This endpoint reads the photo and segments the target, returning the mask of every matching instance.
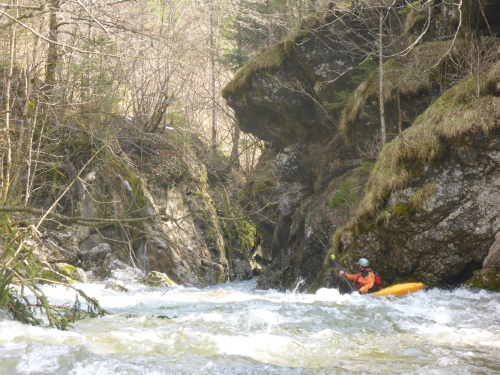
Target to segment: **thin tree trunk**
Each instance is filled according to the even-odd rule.
[[[10,124],[12,105],[11,91],[13,74],[15,57],[16,31],[16,26],[15,22],[12,26],[12,32],[10,40],[10,55],[9,70],[6,82],[6,87],[5,124],[5,128],[6,162],[2,169],[3,174],[1,187],[2,187],[1,201],[6,205],[11,188],[12,158],[12,151],[11,124]]]
[[[215,18],[215,11],[213,1],[210,5],[209,13],[210,15],[210,52],[211,74],[211,137],[212,149],[214,153],[217,149],[217,122],[216,111],[217,107],[216,94],[217,96],[216,87],[216,77],[215,54]]]
[[[399,134],[401,136],[403,131],[402,118],[401,102],[400,97],[400,92],[398,88],[397,93],[397,97],[396,95],[397,101],[398,120],[398,124]]]
[[[239,146],[240,134],[240,130],[236,123],[233,126],[232,142],[232,146],[229,165],[229,169],[233,168],[237,168],[240,166],[239,157]]]
[[[59,0],[51,0],[50,5],[53,10],[51,12],[49,16],[49,34],[48,38],[51,42],[48,47],[47,60],[46,65],[45,84],[45,88],[44,90],[45,94],[50,96],[54,94],[54,87],[56,79],[56,72],[58,60],[59,59],[58,52],[58,45],[56,44],[58,40],[58,23],[57,10],[59,7]]]
[[[386,142],[386,127],[385,114],[384,91],[384,70],[383,63],[384,65],[383,46],[383,26],[384,16],[381,8],[379,18],[379,96],[380,118],[380,123],[381,145],[384,145]]]

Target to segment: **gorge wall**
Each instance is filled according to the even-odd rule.
[[[135,128],[122,119],[111,126],[112,131],[118,131],[121,136],[106,144],[106,153],[96,153],[95,162],[82,167],[82,160],[75,158],[67,159],[59,175],[76,180],[54,210],[57,220],[47,222],[40,230],[40,244],[43,261],[52,264],[58,262],[69,263],[82,268],[95,278],[111,278],[113,270],[134,267],[142,278],[152,271],[160,272],[179,285],[201,287],[223,282],[252,278],[251,253],[255,247],[255,227],[240,215],[233,196],[239,183],[235,177],[226,177],[219,160],[211,160],[211,152],[204,149],[203,143],[184,145],[185,136],[173,131],[168,134],[142,134],[142,139],[133,133]],[[58,194],[42,188],[34,200],[39,209],[47,210],[56,200]],[[77,144],[88,145],[95,141],[86,134],[67,134],[64,147],[70,148]]]
[[[309,290],[324,286],[344,286],[325,260],[328,253],[335,253],[344,268],[350,269],[361,256],[367,257],[388,283],[417,279],[431,286],[452,286],[468,281],[475,286],[496,290],[500,288],[498,237],[500,229],[499,169],[500,141],[500,84],[498,39],[476,35],[494,32],[500,13],[495,4],[489,6],[487,19],[481,17],[477,2],[466,2],[462,8],[452,2],[440,1],[427,8],[406,10],[395,14],[389,12],[385,26],[391,25],[391,42],[406,42],[404,53],[394,54],[383,66],[385,77],[381,90],[377,60],[378,13],[363,6],[346,9],[332,9],[323,16],[309,19],[298,32],[250,60],[223,92],[228,104],[234,109],[240,128],[269,142],[269,146],[245,188],[240,200],[262,233],[265,267],[258,286],[266,288]],[[380,96],[385,106],[387,142],[381,152],[376,147],[380,138]],[[474,47],[481,58],[471,65],[470,52]]]

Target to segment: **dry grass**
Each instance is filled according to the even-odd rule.
[[[436,194],[436,183],[431,182],[416,190],[412,197],[411,196],[410,202],[412,210],[417,210],[421,207],[422,207],[426,200],[430,197]]]
[[[487,132],[494,127],[499,125],[500,111],[500,98],[491,92],[490,88],[496,86],[500,81],[497,76],[477,77],[470,78],[449,90],[440,97],[414,124],[420,127],[427,125],[435,136],[442,136],[446,138],[451,138],[459,136],[473,129],[481,130]]]
[[[417,94],[422,90],[430,88],[435,81],[437,73],[441,68],[439,64],[445,53],[450,47],[450,41],[426,43],[414,49],[408,56],[395,58],[389,61],[384,64],[385,79],[383,96],[386,103],[391,100],[398,94],[404,96],[412,96]],[[358,87],[349,99],[342,113],[340,124],[340,130],[349,140],[350,129],[356,121],[363,106],[370,100],[378,99],[379,95],[379,73],[372,73]],[[459,48],[460,44],[457,44],[455,48]]]
[[[391,192],[406,187],[412,173],[408,166],[426,166],[443,155],[445,150],[445,141],[461,136],[470,131],[480,130],[486,132],[500,126],[500,98],[496,89],[500,81],[500,61],[487,74],[480,77],[469,77],[446,92],[418,118],[411,127],[404,131],[402,135],[384,146],[369,179],[366,194],[361,203],[358,213],[359,217],[375,216]],[[432,186],[423,190],[421,198],[432,193]],[[422,201],[416,196],[414,205],[421,205]]]
[[[469,77],[446,92],[416,120],[414,124],[391,142],[385,145],[371,173],[365,195],[358,209],[357,217],[335,232],[332,240],[333,250],[336,254],[342,241],[352,242],[352,236],[356,236],[361,225],[366,225],[366,219],[372,218],[376,224],[387,225],[397,212],[396,207],[384,207],[385,203],[390,193],[406,186],[412,176],[437,159],[444,155],[446,141],[462,136],[471,131],[482,131],[487,132],[500,127],[500,60],[488,72],[479,77]],[[418,210],[429,197],[435,194],[436,184],[431,182],[416,190],[410,200],[408,210]]]
[[[355,122],[357,120],[362,109],[368,100],[378,94],[378,83],[375,81],[378,75],[372,73],[361,83],[348,100],[345,107],[342,112],[340,122],[339,128],[346,138],[349,139],[350,133],[350,129]]]
[[[289,57],[290,50],[289,43],[285,42],[281,42],[264,50],[259,54],[249,59],[241,69],[236,74],[232,80],[222,91],[222,96],[225,97],[232,93],[243,93],[249,89],[250,81],[255,73],[265,71],[270,71],[283,65],[285,59]]]
[[[311,16],[303,21],[296,31],[291,33],[287,38],[276,44],[262,50],[256,55],[250,58],[240,70],[236,74],[232,80],[222,91],[222,96],[225,97],[232,93],[243,93],[248,90],[251,79],[255,73],[262,72],[270,72],[277,68],[282,67],[284,62],[288,59],[294,59],[294,54],[295,46],[301,43],[305,39],[310,37],[319,29],[325,25],[325,20],[315,16]]]

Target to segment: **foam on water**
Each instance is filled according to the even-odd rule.
[[[0,320],[0,374],[192,374],[199,373],[228,374],[328,374],[334,373],[357,374],[367,373],[386,374],[435,374],[500,372],[500,294],[460,290],[449,292],[436,290],[422,291],[402,297],[388,297],[344,295],[333,289],[321,289],[315,294],[285,293],[255,290],[255,282],[242,282],[201,289],[191,288],[153,288],[131,283],[126,284],[131,293],[122,293],[106,289],[102,283],[80,284],[76,286],[98,300],[113,315],[77,322],[70,331],[62,332],[47,328],[26,326],[12,321]],[[76,293],[70,289],[43,286],[45,293],[59,303],[72,301]]]

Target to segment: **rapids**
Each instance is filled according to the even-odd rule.
[[[487,374],[500,373],[500,293],[460,289],[453,291],[430,290],[399,297],[341,295],[335,289],[321,289],[315,294],[282,293],[255,289],[255,281],[219,285],[203,289],[177,287],[172,289],[147,287],[139,284],[127,284],[128,294],[105,289],[103,283],[78,284],[88,295],[96,297],[111,314],[101,318],[79,321],[68,331],[29,326],[4,319],[0,320],[0,374],[100,374],[420,374]],[[74,292],[60,287],[47,286],[43,288],[52,303],[64,303],[74,300]]]

